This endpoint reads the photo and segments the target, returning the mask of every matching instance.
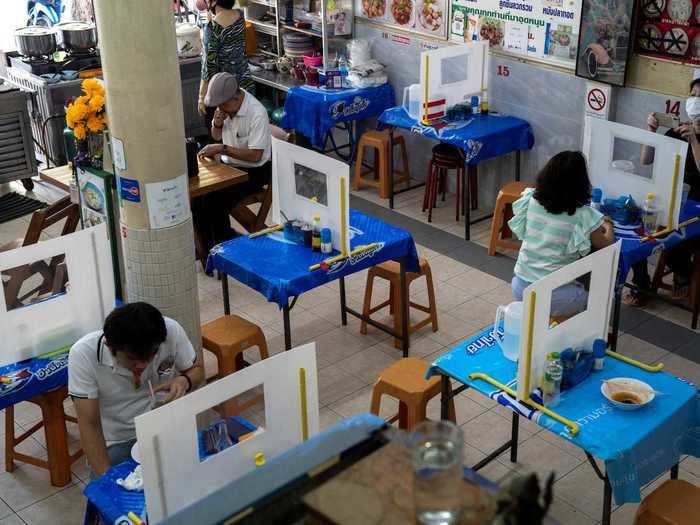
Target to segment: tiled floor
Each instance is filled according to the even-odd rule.
[[[463,243],[463,223],[454,224],[453,205],[449,198],[434,214],[434,226],[453,234],[446,238],[428,234],[417,226],[413,234],[417,240],[430,246],[419,245],[419,251],[431,264],[437,296],[440,330],[434,333],[426,327],[412,339],[411,354],[430,361],[492,322],[496,305],[512,300],[507,279],[513,261],[505,257],[487,258],[481,245],[487,240],[489,221],[484,222],[473,228],[472,237],[478,245]],[[340,326],[337,283],[303,295],[292,312],[293,344],[316,341],[318,348],[319,381],[321,425],[325,427],[346,416],[368,410],[371,386],[381,370],[401,357],[387,336],[369,326],[367,336],[360,335],[359,321],[351,318],[347,327]],[[544,474],[552,470],[556,473],[555,500],[551,513],[562,525],[595,524],[601,517],[602,487],[580,450],[527,421],[520,427],[521,463],[513,465],[505,454],[480,472],[498,482],[518,471],[531,470]],[[0,473],[0,525],[57,523],[74,524],[81,522],[84,500],[81,491],[88,477],[84,461],[74,465],[74,484],[62,489],[51,487],[46,471],[27,465],[17,465],[15,473]],[[671,307],[651,305],[647,312],[626,314],[624,327],[634,334],[626,333],[621,337],[620,352],[650,362],[664,360],[669,371],[700,384],[700,368],[689,349],[699,334],[687,330],[687,317]],[[509,438],[510,418],[503,408],[471,391],[457,397],[457,417],[465,436],[465,462],[472,465]],[[231,279],[229,285],[233,312],[262,325],[272,354],[283,350],[282,316],[277,307],[267,303],[262,296]],[[223,314],[221,283],[199,272],[198,277],[202,322]],[[422,194],[420,190],[397,197],[397,213],[425,224],[420,208]],[[360,308],[366,276],[364,272],[347,279],[349,306]],[[28,217],[0,225],[0,244],[25,233]],[[24,403],[16,407],[16,427],[22,430],[38,420],[39,414],[31,405]],[[681,463],[680,475],[700,486],[700,461],[690,457]],[[673,342],[661,341],[656,345],[652,330],[644,328],[660,318],[670,321],[663,324]],[[631,524],[636,506],[626,505],[613,512],[613,524]],[[37,184],[36,193],[49,200],[58,194],[45,184]],[[42,440],[32,439],[24,446],[35,453],[46,454]],[[417,281],[412,289],[413,297],[421,302],[426,299],[423,282]],[[396,403],[386,399],[382,406],[383,413],[389,416],[396,408]],[[429,415],[436,418],[440,411],[435,399],[429,406]],[[361,197],[376,200],[372,193],[363,192]],[[386,286],[378,286],[377,293],[387,293]],[[4,425],[0,421],[0,442],[4,433]],[[248,360],[255,361],[258,357],[251,351]],[[688,347],[684,353],[668,351]],[[77,439],[77,431],[72,427],[71,435]],[[353,205],[364,205],[355,198]],[[654,482],[643,493],[653,489]],[[385,212],[375,207],[376,214]]]

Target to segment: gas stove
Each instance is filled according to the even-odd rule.
[[[98,51],[90,51],[90,52],[78,54],[65,54],[64,60],[56,61],[51,57],[43,58],[33,58],[25,57],[16,52],[10,52],[6,53],[8,66],[13,67],[38,75],[54,73],[59,73],[65,70],[72,70],[79,71],[101,67],[101,63]]]

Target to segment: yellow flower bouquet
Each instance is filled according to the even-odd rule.
[[[76,140],[86,140],[88,137],[88,132],[93,133],[99,133],[106,129],[107,125],[107,118],[105,108],[105,93],[104,88],[99,80],[93,78],[84,80],[82,84],[83,95],[77,97],[69,103],[66,109],[66,120],[68,127],[72,129]]]

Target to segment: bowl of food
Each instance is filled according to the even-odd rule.
[[[655,397],[655,391],[651,386],[644,382],[633,378],[620,377],[604,380],[601,386],[601,392],[606,399],[616,408],[627,411],[636,410],[651,403]]]
[[[384,16],[386,7],[386,0],[362,0],[362,11],[365,16],[369,18],[380,18]]]
[[[418,0],[417,6],[418,20],[421,26],[425,29],[432,32],[438,32],[443,27],[444,21],[444,5],[442,0]]]
[[[413,25],[413,0],[392,0],[391,10],[394,21],[400,25]]]

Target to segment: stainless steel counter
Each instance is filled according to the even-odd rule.
[[[289,91],[290,88],[303,85],[304,81],[295,80],[291,75],[282,73],[275,71],[267,71],[264,70],[252,73],[253,80],[257,82],[285,92]]]

